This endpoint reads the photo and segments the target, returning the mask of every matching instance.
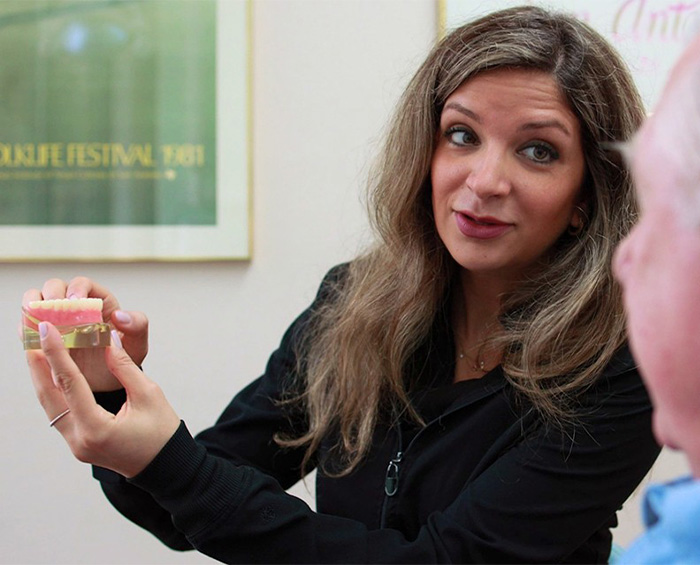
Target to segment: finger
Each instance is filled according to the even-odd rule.
[[[22,306],[27,307],[31,301],[42,300],[42,292],[38,289],[29,289],[23,294],[22,301]]]
[[[115,330],[112,330],[112,345],[106,349],[106,363],[109,370],[120,382],[124,388],[130,401],[138,401],[150,387],[153,383],[145,375],[123,348],[121,341]]]
[[[109,320],[113,312],[119,309],[119,304],[116,298],[107,288],[84,276],[80,276],[71,280],[67,286],[66,293],[66,297],[84,298],[88,297],[99,298],[103,299],[103,319]]]
[[[41,294],[44,300],[57,299],[66,298],[66,284],[62,279],[54,278],[46,281],[43,286]]]
[[[42,351],[33,350],[35,351],[28,351],[26,356],[34,389],[40,404],[44,410],[49,421],[66,410],[67,406],[64,397],[60,390],[55,387],[52,376],[51,369]]]
[[[55,386],[61,393],[67,406],[79,421],[83,421],[88,427],[99,416],[99,410],[89,385],[66,349],[59,333],[54,326],[47,322],[42,322],[39,327],[42,351],[51,370],[52,379]]]
[[[111,321],[114,326],[121,334],[121,338],[124,348],[138,366],[142,363],[148,351],[148,334],[149,322],[147,316],[141,312],[116,310],[112,315]]]
[[[23,294],[22,301],[22,309],[29,308],[29,304],[34,301],[38,300],[42,300],[42,292],[38,289],[29,289]],[[22,316],[20,317],[20,321],[17,328],[20,341],[24,341],[24,328],[27,321],[25,317],[24,312],[22,312]]]
[[[126,469],[125,476],[132,476],[143,469],[155,456],[173,435],[180,424],[180,419],[167,400],[161,388],[146,376],[133,362],[120,345],[118,336],[113,336],[113,344],[107,349],[106,358],[107,364],[110,370],[120,381],[126,390],[129,406],[133,409],[133,413],[147,414],[150,419],[147,429],[139,433],[139,449],[144,456],[138,465],[133,466],[131,471]],[[117,414],[116,419],[128,417],[128,413],[123,410]]]

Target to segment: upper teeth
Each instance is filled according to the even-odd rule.
[[[476,223],[483,225],[490,225],[490,222],[479,220],[473,217],[471,219]]]
[[[30,302],[29,307],[33,309],[71,310],[102,310],[103,300],[99,298],[91,298],[69,299],[61,299],[39,300]]]

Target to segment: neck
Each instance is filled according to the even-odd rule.
[[[700,457],[696,457],[694,461],[689,455],[688,457],[690,466],[691,473],[694,479],[700,480]]]
[[[461,291],[455,296],[453,315],[456,354],[455,381],[481,377],[500,362],[500,353],[491,346],[484,348],[484,343],[497,327],[502,293],[507,290],[501,281],[484,277],[475,277],[464,271],[461,277]]]
[[[700,444],[691,448],[684,448],[684,453],[686,457],[689,464],[690,471],[695,480],[700,480]]]
[[[462,303],[461,314],[464,318],[463,323],[464,339],[471,343],[482,340],[486,337],[490,330],[497,322],[500,311],[502,296],[510,287],[500,278],[483,275],[476,275],[464,270],[461,276],[461,297]]]

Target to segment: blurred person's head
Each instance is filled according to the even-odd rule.
[[[616,253],[615,272],[623,286],[631,344],[654,404],[654,429],[658,440],[667,445],[687,452],[695,476],[700,475],[700,35],[688,47],[672,71],[669,80],[651,117],[647,119],[634,139],[630,153],[630,161],[641,208],[640,220]]]

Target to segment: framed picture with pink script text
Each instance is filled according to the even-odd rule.
[[[700,0],[557,0],[526,2],[515,0],[438,0],[439,33],[492,11],[523,4],[533,4],[570,13],[587,22],[615,45],[627,62],[638,86],[648,111],[652,111],[654,105],[667,78],[667,74],[678,57],[693,30],[698,30],[697,21],[700,16]]]

